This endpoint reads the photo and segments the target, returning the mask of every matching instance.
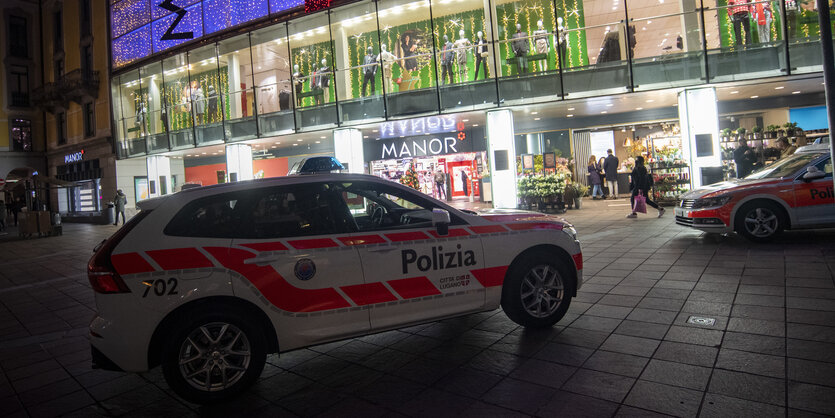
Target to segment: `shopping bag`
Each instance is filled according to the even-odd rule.
[[[638,212],[646,214],[647,213],[646,202],[646,197],[642,195],[639,190],[639,192],[634,198],[633,214]]]

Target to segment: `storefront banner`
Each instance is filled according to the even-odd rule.
[[[469,152],[482,151],[486,150],[484,141],[480,135],[474,140],[472,132],[460,131],[446,134],[419,136],[381,140],[366,141],[363,147],[364,156],[366,161],[371,161],[389,159],[395,159],[441,155]]]
[[[392,138],[408,136],[443,133],[463,130],[467,129],[462,122],[460,126],[455,115],[445,115],[441,116],[433,116],[406,120],[390,121],[381,123],[379,127],[379,138]]]

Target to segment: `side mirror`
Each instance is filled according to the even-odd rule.
[[[451,222],[449,212],[443,209],[438,208],[434,208],[432,214],[432,223],[435,227],[439,235],[448,235],[448,227]]]
[[[826,173],[820,170],[815,166],[811,166],[807,168],[807,172],[802,176],[802,179],[807,182],[814,180],[821,179],[825,177]]]

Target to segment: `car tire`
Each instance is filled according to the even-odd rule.
[[[756,242],[768,242],[782,232],[786,225],[785,214],[782,208],[775,203],[763,200],[759,200],[745,204],[738,210],[735,220],[735,229],[737,233],[750,240]]]
[[[236,309],[217,312],[200,312],[186,316],[187,319],[175,325],[163,351],[162,368],[165,379],[174,392],[187,401],[200,404],[209,404],[232,398],[251,386],[261,374],[266,360],[266,340],[264,331],[258,325],[258,321],[252,321]]]
[[[568,310],[575,286],[573,277],[566,263],[571,261],[547,251],[537,251],[523,256],[512,264],[508,271],[502,291],[502,298],[501,305],[507,316],[513,321],[522,326],[532,328],[543,328],[552,326],[560,320]]]

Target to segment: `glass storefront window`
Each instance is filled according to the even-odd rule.
[[[432,5],[434,27],[438,37],[436,41],[437,61],[440,74],[440,84],[441,106],[443,110],[454,109],[459,110],[481,108],[491,106],[496,102],[496,87],[490,80],[494,67],[492,57],[492,34],[489,9],[485,10],[485,3],[480,0],[465,0],[453,2],[452,0],[433,0]]]
[[[222,142],[224,141],[223,122],[224,117],[220,100],[220,94],[225,93],[228,82],[229,72],[227,67],[220,68],[217,57],[216,44],[212,44],[188,52],[189,67],[189,85],[190,103],[194,120],[196,140],[198,146]]]
[[[165,124],[163,110],[162,71],[161,61],[140,68],[140,81],[139,86],[135,86],[131,94],[135,95],[132,108],[135,112],[137,118],[132,128],[138,128],[137,137],[145,137],[148,152],[167,151],[169,146],[167,130]]]
[[[218,43],[218,72],[217,101],[216,105],[209,98],[209,109],[211,114],[213,105],[219,107],[217,112],[225,122],[225,131],[228,141],[234,141],[254,138],[258,135],[254,115],[254,94],[253,71],[259,74],[276,72],[275,67],[266,67],[260,62],[255,66],[251,60],[249,35],[245,34],[222,41]],[[275,83],[270,84],[275,97]],[[285,89],[288,95],[290,89]]]
[[[820,41],[819,19],[815,0],[783,0],[785,9],[785,20],[787,24],[789,55],[794,73],[807,73],[821,71],[822,59]],[[835,29],[835,8],[830,7],[830,19]],[[779,11],[780,2],[772,1],[773,10]],[[780,16],[775,16],[774,23],[770,26],[780,28],[777,24]]]
[[[378,6],[381,46],[385,45],[383,65],[384,77],[388,78],[389,66],[391,75],[391,91],[387,91],[387,110],[390,116],[410,115],[438,111],[438,94],[435,88],[438,68],[434,58],[434,44],[433,25],[428,0],[380,0]]]
[[[342,122],[365,121],[384,118],[385,112],[382,96],[384,91],[390,92],[392,88],[391,71],[391,59],[387,60],[386,77],[381,67],[380,38],[378,34],[376,7],[373,1],[366,1],[361,3],[336,9],[331,12],[331,28],[335,58],[336,75],[335,80],[336,93],[340,102],[340,115]]]
[[[118,126],[119,135],[122,139],[121,144],[120,154],[131,156],[142,155],[146,153],[146,144],[142,129],[148,126],[143,123],[144,116],[141,110],[144,105],[147,109],[147,98],[143,98],[140,82],[140,70],[135,70],[127,73],[118,78],[119,95],[113,98],[119,103],[123,117]]]
[[[297,95],[297,99],[301,99],[296,113],[297,125],[298,129],[315,128],[336,123],[336,97],[334,83],[333,58],[329,24],[329,17],[327,13],[319,13],[313,16],[298,19],[288,24],[288,30],[290,46],[290,61],[293,66],[293,78],[296,83],[301,82],[302,92]]]
[[[300,106],[302,99],[300,95],[304,90],[304,79],[300,77],[294,78],[290,58],[290,48],[287,36],[287,29],[285,23],[251,33],[253,76],[253,82],[255,98],[253,113],[258,115],[258,122],[261,135],[274,135],[292,132],[296,128],[293,116],[293,108]],[[251,103],[247,97],[247,103]]]
[[[193,131],[192,93],[186,54],[182,53],[163,60],[163,91],[164,109],[169,128],[171,148],[176,149],[194,146]]]

